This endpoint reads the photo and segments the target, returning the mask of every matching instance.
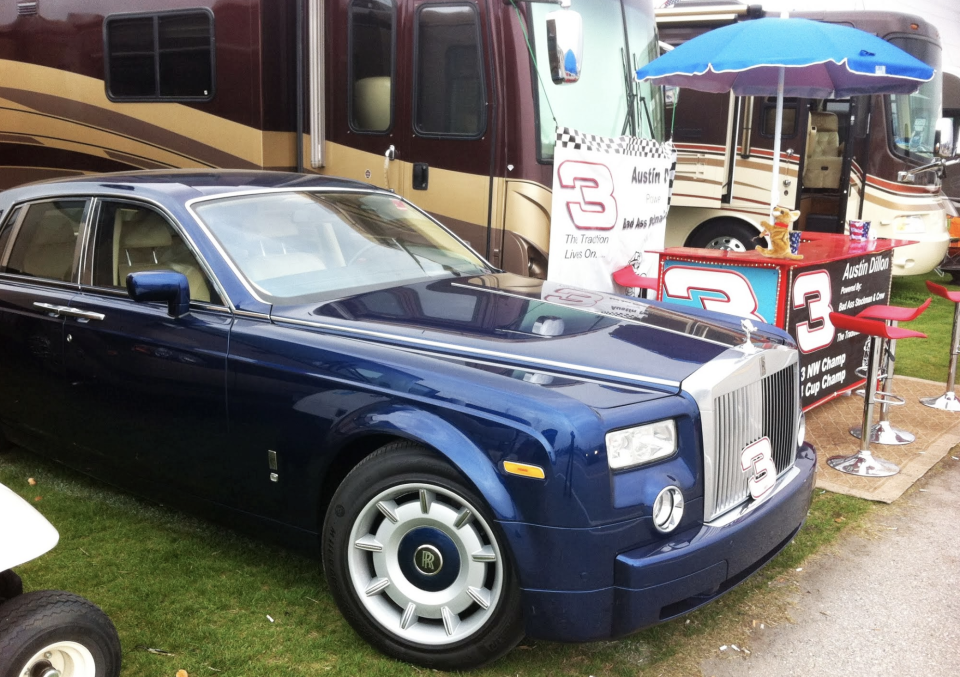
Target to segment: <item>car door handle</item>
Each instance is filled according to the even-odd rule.
[[[60,307],[60,314],[81,319],[94,320],[101,320],[105,319],[105,314],[91,311],[87,311],[71,307]]]
[[[34,306],[43,310],[51,312],[59,316],[67,316],[90,320],[102,320],[106,318],[104,314],[91,311],[87,311],[67,306],[63,306],[38,302],[34,302]]]
[[[62,307],[57,305],[50,304],[39,302],[35,302],[33,305],[34,307],[59,315]]]

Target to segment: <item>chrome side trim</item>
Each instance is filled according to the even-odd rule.
[[[566,363],[478,348],[472,348],[426,339],[419,339],[374,331],[295,319],[273,317],[272,320],[277,323],[285,323],[310,327],[327,331],[352,334],[374,339],[387,340],[403,344],[442,351],[449,351],[438,356],[450,357],[450,351],[456,356],[477,356],[496,359],[512,358],[523,364],[539,365],[558,370],[573,370],[598,376],[625,380],[642,385],[650,384],[679,389],[681,382],[651,377],[640,377],[636,374],[587,367],[570,363]]]
[[[605,386],[614,385],[619,388],[640,394],[650,394],[651,390],[638,386],[625,385],[621,383],[602,380],[566,373],[554,372],[543,369],[531,370],[525,370],[514,364],[510,364],[461,356],[448,355],[411,348],[398,348],[403,351],[450,361],[461,361],[469,363],[506,369],[510,369],[551,376],[558,378],[573,379],[582,382]]]
[[[257,319],[264,320],[270,322],[271,318],[268,314],[257,312],[237,309],[232,312],[237,317],[241,317],[251,319]]]

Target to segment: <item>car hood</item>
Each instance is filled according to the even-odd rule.
[[[272,318],[277,322],[290,322],[435,355],[502,364],[549,374],[559,374],[624,385],[638,385],[668,392],[678,392],[680,383],[699,367],[728,349],[743,344],[748,337],[737,317],[615,295],[582,290],[575,287],[507,274],[492,274],[469,277],[447,278],[367,291],[318,304],[273,307]],[[778,329],[757,323],[760,328],[750,336],[757,345],[790,342],[789,337]]]

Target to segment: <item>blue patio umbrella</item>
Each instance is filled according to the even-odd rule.
[[[771,211],[776,204],[779,193],[777,188],[780,154],[782,105],[784,95],[811,98],[842,98],[864,94],[912,93],[935,74],[931,67],[895,46],[869,33],[842,25],[783,16],[779,18],[765,18],[743,21],[707,32],[680,45],[637,71],[637,80],[716,93],[731,91],[742,96],[777,95],[777,106]]]

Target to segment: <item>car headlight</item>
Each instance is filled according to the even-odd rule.
[[[805,431],[806,427],[805,422],[805,414],[801,411],[799,418],[797,434],[797,447],[803,444],[805,440]]]
[[[673,455],[677,449],[677,439],[675,422],[671,419],[607,433],[606,438],[607,459],[610,469],[617,470],[647,464]]]

